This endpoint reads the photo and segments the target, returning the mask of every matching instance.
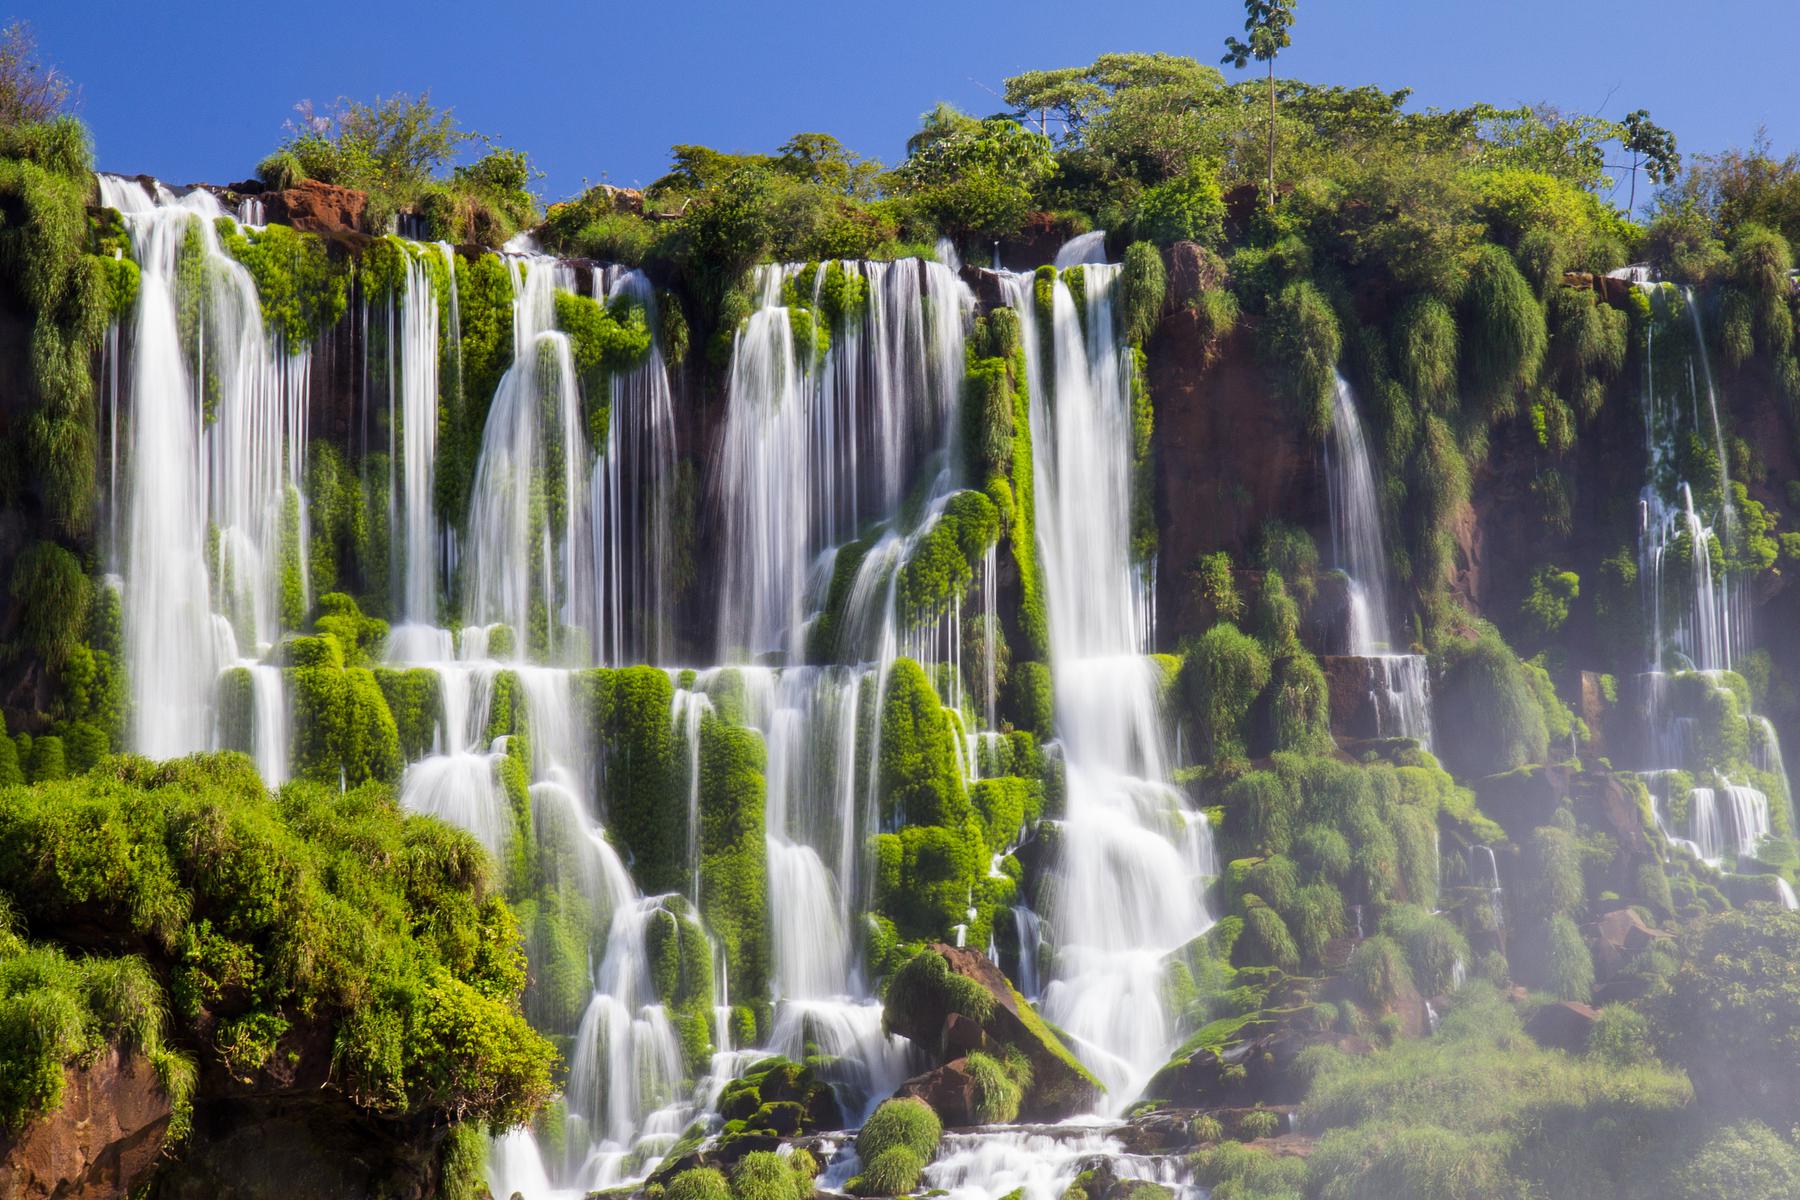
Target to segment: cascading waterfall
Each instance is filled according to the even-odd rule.
[[[1058,280],[1053,291],[1052,362],[1039,362],[1037,318],[1029,277],[1010,277],[1006,285],[1024,326],[1034,458],[1038,543],[1046,588],[1056,713],[1066,766],[1067,807],[1059,838],[1061,857],[1044,906],[1056,956],[1042,999],[1048,1018],[1075,1039],[1078,1051],[1108,1087],[1107,1107],[1121,1111],[1168,1053],[1174,1033],[1161,996],[1166,957],[1211,925],[1202,894],[1204,880],[1215,872],[1209,828],[1169,782],[1158,702],[1158,675],[1149,650],[1143,575],[1129,555],[1133,444],[1128,375],[1112,308],[1116,266],[1088,265],[1086,272],[1086,339],[1069,290]]]
[[[846,320],[824,362],[804,361],[796,351],[795,310],[782,305],[783,284],[798,273],[798,266],[763,266],[756,276],[757,307],[737,333],[728,385],[727,416],[714,492],[725,526],[719,650],[723,662],[765,657],[797,662],[803,657],[806,610],[821,555],[856,536],[865,523],[893,515],[922,456],[936,449],[959,394],[964,324],[973,299],[959,279],[940,263],[911,260],[838,264],[864,281],[867,309],[859,318]]]
[[[392,302],[398,312],[390,312],[389,329],[390,429],[395,431],[396,451],[391,460],[398,465],[400,487],[389,489],[395,501],[391,542],[402,549],[398,560],[400,613],[404,622],[433,624],[437,616],[439,585],[439,532],[435,492],[440,381],[439,363],[441,312],[426,254],[441,254],[448,272],[453,296],[455,275],[449,246],[435,248],[406,251],[404,282]]]
[[[1657,819],[1670,839],[1712,865],[1753,854],[1772,831],[1769,793],[1746,782],[1728,779],[1705,768],[1692,715],[1682,714],[1670,697],[1679,671],[1697,675],[1718,692],[1730,690],[1722,677],[1750,651],[1748,595],[1716,552],[1728,551],[1736,534],[1732,487],[1717,394],[1694,295],[1671,285],[1638,282],[1650,301],[1652,317],[1647,325],[1642,394],[1648,475],[1640,493],[1639,563],[1649,635],[1647,671],[1637,677],[1649,760],[1641,773],[1655,792],[1666,792],[1673,770],[1707,772],[1687,795],[1688,827],[1669,828],[1667,795],[1656,806]],[[1766,719],[1746,712],[1756,767],[1779,786],[1784,804],[1791,795],[1776,733]],[[1706,445],[1714,459],[1711,477],[1685,478],[1681,447],[1684,441]]]
[[[1395,640],[1387,590],[1388,565],[1378,492],[1370,455],[1350,383],[1340,373],[1336,374],[1332,429],[1325,448],[1331,521],[1333,564],[1345,574],[1348,596],[1349,654],[1366,659],[1379,736],[1410,736],[1429,749],[1432,735],[1428,668],[1425,656],[1394,653]]]
[[[606,441],[596,455],[591,486],[593,554],[598,580],[596,650],[606,664],[670,662],[674,651],[671,625],[676,446],[673,402],[668,369],[654,338],[645,363],[613,376]],[[651,329],[657,328],[657,296],[647,277],[637,270],[594,269],[594,293],[602,301],[621,297],[642,306]]]
[[[102,201],[123,214],[143,276],[134,321],[129,420],[125,439],[126,511],[121,563],[134,749],[151,757],[170,757],[218,745],[216,697],[219,672],[235,665],[253,665],[279,635],[284,583],[305,595],[306,512],[301,490],[310,354],[266,333],[256,287],[247,270],[222,249],[215,223],[226,216],[213,194],[198,188],[179,195],[164,187],[104,174],[99,180]],[[285,760],[271,740],[286,735],[269,727],[281,710],[266,690],[280,678],[255,675],[258,762],[285,779]]]
[[[465,601],[470,616],[479,624],[501,624],[513,630],[516,651],[530,650],[552,660],[585,665],[592,653],[583,636],[592,627],[595,587],[586,435],[569,337],[555,328],[555,290],[573,290],[573,269],[552,259],[507,257],[513,289],[514,360],[501,380],[489,412],[475,474],[468,525]]]

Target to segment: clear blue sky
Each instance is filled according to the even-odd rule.
[[[792,0],[776,4],[686,0],[486,0],[362,0],[344,5],[145,3],[133,0],[0,0],[0,12],[32,21],[44,56],[78,81],[102,169],[155,174],[173,182],[239,180],[278,142],[295,101],[428,89],[466,124],[531,153],[549,200],[575,193],[585,180],[645,184],[665,170],[669,145],[693,141],[739,151],[772,149],[797,130],[831,131],[857,152],[895,162],[919,114],[941,98],[980,113],[996,110],[1002,78],[1022,70],[1088,62],[1105,50],[1160,50],[1216,62],[1224,36],[1240,30],[1241,0],[1115,0],[1111,3]],[[1676,133],[1684,153],[1747,144],[1760,124],[1783,155],[1800,145],[1800,0],[1300,0],[1294,45],[1279,61],[1280,72],[1312,81],[1414,88],[1416,105],[1540,102],[1615,117],[1641,106]]]

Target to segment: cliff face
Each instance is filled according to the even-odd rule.
[[[92,1065],[68,1067],[62,1105],[56,1112],[0,1140],[0,1199],[19,1200],[107,1200],[128,1195],[145,1181],[162,1150],[172,1108],[148,1062],[139,1054],[121,1054],[116,1047],[108,1047]]]

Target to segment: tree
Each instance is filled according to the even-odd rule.
[[[1276,95],[1274,73],[1274,61],[1280,50],[1291,45],[1290,28],[1295,18],[1294,10],[1297,0],[1245,0],[1246,18],[1244,28],[1250,35],[1248,43],[1234,36],[1226,38],[1226,53],[1220,61],[1242,70],[1252,58],[1268,63],[1269,128],[1268,149],[1268,203],[1273,209],[1275,198]]]
[[[68,78],[54,68],[38,61],[36,39],[28,23],[16,20],[0,31],[0,128],[46,121],[63,111],[74,97],[74,89]]]
[[[1640,165],[1652,183],[1668,186],[1674,182],[1680,165],[1674,133],[1651,122],[1647,110],[1639,109],[1627,115],[1623,122],[1624,135],[1622,141],[1625,149],[1632,154],[1630,198],[1627,211],[1635,211],[1635,183]]]

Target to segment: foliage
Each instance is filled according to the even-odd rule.
[[[0,127],[7,128],[49,122],[69,107],[78,92],[75,86],[58,68],[38,61],[36,39],[28,22],[14,20],[0,30]]]
[[[1270,311],[1258,345],[1263,359],[1277,375],[1302,428],[1313,439],[1323,439],[1331,428],[1335,385],[1335,370],[1342,344],[1337,318],[1318,288],[1306,280],[1289,285],[1270,300]]]
[[[1157,245],[1165,245],[1178,241],[1194,241],[1206,246],[1215,246],[1222,240],[1225,209],[1216,174],[1203,164],[1194,163],[1185,172],[1140,192],[1131,209],[1131,226],[1135,235]]]
[[[15,559],[9,590],[11,597],[20,607],[19,629],[20,641],[10,648],[14,654],[27,653],[53,670],[61,668],[80,643],[85,630],[93,587],[74,554],[54,542],[42,541],[32,544]]]
[[[1117,286],[1119,309],[1123,328],[1127,341],[1140,347],[1149,340],[1162,316],[1166,298],[1167,278],[1161,254],[1151,245],[1142,241],[1132,243],[1126,250]]]
[[[366,1110],[394,1115],[431,1113],[508,1125],[524,1119],[548,1096],[552,1050],[518,1015],[525,970],[514,919],[489,882],[489,863],[472,837],[430,820],[403,816],[385,789],[292,784],[277,798],[267,794],[248,759],[227,753],[158,764],[115,758],[84,779],[0,793],[0,860],[20,914],[41,938],[65,936],[97,922],[119,946],[146,947],[170,981],[171,1009],[185,1036],[233,1075],[250,1078],[276,1053],[302,1052],[285,1032],[315,1022],[332,1048],[334,1085]]]
[[[920,1099],[906,1098],[884,1101],[863,1125],[856,1138],[856,1151],[864,1163],[871,1163],[888,1151],[902,1147],[915,1155],[921,1166],[935,1156],[942,1133],[941,1123],[935,1112]]]
[[[891,175],[891,185],[899,194],[910,197],[941,229],[959,236],[996,237],[1020,228],[1031,207],[1034,188],[1056,172],[1049,139],[1004,116],[978,120],[940,111],[926,117],[920,134],[909,143],[909,156]]]
[[[1446,651],[1442,680],[1434,704],[1444,734],[1439,743],[1447,765],[1459,776],[1483,776],[1544,760],[1548,738],[1543,713],[1522,664],[1491,630],[1472,641],[1456,643]]]
[[[1193,729],[1196,753],[1210,761],[1246,755],[1248,747],[1247,721],[1253,705],[1271,679],[1271,666],[1259,643],[1232,626],[1222,623],[1214,626],[1186,649],[1177,684]]]
[[[1463,313],[1465,378],[1492,420],[1511,415],[1517,410],[1518,393],[1535,383],[1544,357],[1547,340],[1543,308],[1508,254],[1497,246],[1487,246],[1478,252],[1463,298]]]

